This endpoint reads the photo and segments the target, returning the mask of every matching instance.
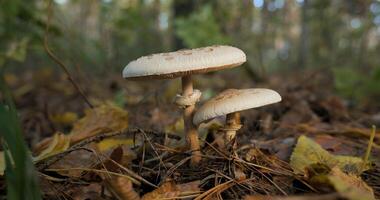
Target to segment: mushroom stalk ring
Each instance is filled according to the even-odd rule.
[[[201,94],[200,90],[195,89],[192,94],[186,96],[178,94],[176,96],[175,100],[175,104],[182,108],[185,108],[189,106],[195,105],[199,100],[201,96]]]

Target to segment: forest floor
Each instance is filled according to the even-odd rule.
[[[119,74],[108,75],[101,80],[89,77],[79,71],[76,78],[95,108],[90,109],[65,77],[48,69],[41,69],[16,75],[11,73],[5,77],[13,92],[15,102],[19,112],[25,137],[32,150],[45,199],[124,199],[128,200],[145,199],[328,199],[371,199],[380,198],[380,133],[376,133],[368,163],[363,160],[370,138],[372,125],[380,126],[380,109],[369,102],[360,106],[343,99],[334,93],[332,79],[329,75],[321,72],[304,72],[286,76],[274,75],[261,83],[256,83],[245,77],[235,82],[237,73],[210,74],[196,77],[196,88],[202,89],[204,98],[209,98],[227,88],[265,87],[278,91],[282,97],[282,102],[257,109],[242,112],[243,127],[237,134],[237,150],[218,147],[219,129],[223,123],[223,118],[213,120],[199,129],[203,157],[201,163],[193,167],[189,165],[191,152],[187,151],[183,135],[183,124],[181,111],[171,103],[179,88],[178,80],[135,82],[123,80]]]

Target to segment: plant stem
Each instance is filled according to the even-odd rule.
[[[364,160],[364,164],[367,164],[371,151],[373,144],[374,139],[376,132],[376,127],[374,124],[372,127],[372,131],[370,137],[370,138],[367,149],[365,155]]]
[[[184,110],[183,116],[184,120],[184,127],[186,135],[186,139],[192,153],[191,161],[191,165],[194,165],[198,163],[201,159],[201,155],[199,142],[197,129],[195,125],[193,124],[192,120],[193,114],[195,107],[195,105],[190,105],[192,106],[187,106]],[[183,76],[182,79],[182,95],[184,96],[188,96],[192,94],[193,92],[193,87],[191,75],[187,75],[189,76]]]
[[[226,133],[226,140],[229,142],[235,138],[236,137],[236,133],[239,128],[236,128],[241,126],[240,118],[240,114],[239,112],[235,112],[233,113],[227,114],[226,119],[225,129],[227,130]]]

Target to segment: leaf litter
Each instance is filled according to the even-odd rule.
[[[380,178],[378,154],[379,134],[374,137],[373,151],[369,159],[371,164],[364,163],[360,156],[364,156],[370,133],[369,125],[352,120],[351,113],[341,99],[316,89],[311,82],[299,87],[299,83],[286,80],[286,84],[277,83],[275,78],[268,81],[272,87],[279,89],[284,96],[284,102],[279,105],[245,113],[243,117],[244,128],[239,133],[238,148],[234,154],[222,148],[218,142],[218,128],[220,124],[218,120],[202,127],[203,160],[195,169],[188,166],[190,152],[186,152],[185,144],[181,137],[183,128],[181,116],[176,108],[159,103],[158,109],[155,102],[170,101],[171,93],[160,99],[124,94],[124,100],[116,103],[126,108],[121,108],[112,103],[100,103],[93,109],[85,110],[83,105],[78,105],[74,93],[60,83],[49,85],[34,80],[34,85],[17,93],[17,104],[26,107],[20,110],[23,120],[28,125],[24,127],[26,133],[35,131],[44,139],[37,143],[30,142],[34,148],[35,162],[40,172],[45,199],[210,199],[373,199],[379,196]],[[40,100],[34,101],[38,104],[23,101],[27,95],[30,100],[36,97],[49,91],[52,98],[45,106],[39,105]],[[144,93],[144,88],[132,84],[123,86],[135,94]],[[12,80],[17,90],[24,79]],[[49,79],[52,72],[45,72],[39,75]],[[125,82],[112,79],[112,83],[121,85]],[[30,111],[34,107],[33,112],[41,115],[24,115]],[[63,92],[63,98],[57,98],[58,94]],[[171,87],[166,91],[176,90]],[[54,136],[46,137],[47,133]],[[223,88],[225,84],[217,87]],[[34,116],[40,116],[38,120]]]

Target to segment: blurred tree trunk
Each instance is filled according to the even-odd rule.
[[[260,68],[260,77],[264,79],[265,79],[266,73],[265,65],[264,60],[264,52],[266,48],[266,44],[267,32],[268,22],[269,12],[267,6],[267,1],[264,1],[263,6],[261,10],[260,16],[261,20],[260,29],[261,32],[260,37],[257,42],[258,46],[258,60]]]
[[[175,19],[189,16],[194,10],[195,8],[195,1],[181,0],[175,0],[174,2],[173,0],[172,10],[173,16],[172,20],[176,20]],[[174,38],[173,39],[174,48],[177,49],[181,49],[185,48],[185,46],[182,40],[175,34],[173,34]],[[174,22],[173,24],[172,22],[173,26],[175,26]]]
[[[253,11],[254,6],[253,5],[252,1],[248,0],[243,0],[242,3],[242,11],[240,16],[239,17],[239,23],[237,31],[238,35],[239,34],[243,36],[238,38],[243,38],[243,40],[239,42],[242,43],[242,47],[246,46],[245,47],[244,50],[247,51],[251,48],[249,42],[247,45],[245,37],[248,41],[252,33],[252,27],[254,18]],[[251,59],[247,58],[246,67],[243,69],[245,69],[247,73],[253,81],[257,81],[261,79],[261,78],[258,74],[254,69],[252,65]],[[247,35],[248,34],[250,35],[246,36],[244,33],[245,31]],[[262,66],[261,63],[260,66]]]
[[[357,63],[360,68],[365,70],[369,70],[368,68],[367,59],[364,57],[367,55],[368,41],[369,33],[372,26],[372,20],[370,12],[368,12],[369,10],[369,6],[371,3],[371,1],[365,0],[363,2],[362,0],[364,10],[363,11],[362,16],[364,16],[363,29],[362,37],[361,37],[360,41],[360,45],[358,51],[358,59]]]
[[[308,17],[307,10],[309,6],[309,0],[304,0],[303,2],[301,14],[301,33],[300,37],[299,46],[298,61],[297,66],[298,68],[302,68],[306,67],[307,63],[306,61],[308,53]]]

